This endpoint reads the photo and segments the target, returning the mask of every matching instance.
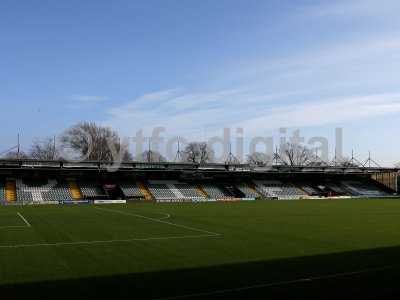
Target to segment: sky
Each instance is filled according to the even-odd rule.
[[[17,133],[21,135],[22,146],[28,151],[32,139],[62,134],[65,129],[80,121],[92,121],[112,127],[125,137],[133,137],[140,128],[148,136],[155,127],[164,127],[163,137],[181,136],[188,140],[205,140],[214,135],[222,136],[223,128],[242,128],[245,144],[255,137],[274,137],[277,143],[280,136],[279,128],[287,128],[288,136],[298,128],[307,142],[311,137],[322,136],[329,141],[330,156],[335,152],[335,128],[343,129],[343,154],[350,157],[352,148],[361,161],[371,152],[374,159],[382,165],[389,167],[400,160],[398,131],[400,106],[400,2],[396,0],[297,1],[225,1],[221,0],[185,1],[99,1],[23,1],[1,0],[0,5],[0,84],[1,126],[0,152],[15,145]]]

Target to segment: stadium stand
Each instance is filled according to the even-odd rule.
[[[136,182],[124,182],[120,184],[120,187],[123,193],[127,199],[144,199],[145,197],[145,195],[140,188]]]
[[[79,186],[82,193],[84,199],[107,199],[107,196],[103,190],[99,185],[94,182],[85,181],[83,182],[79,182]]]
[[[187,183],[176,181],[165,181],[159,180],[157,181],[150,181],[147,185],[148,189],[157,201],[163,201],[167,200],[174,201],[204,201],[206,198],[198,189],[194,184]]]
[[[245,198],[245,194],[234,185],[230,184],[223,184],[221,185],[223,189],[230,197],[239,199],[244,198]]]
[[[174,200],[179,199],[170,189],[167,184],[163,183],[148,183],[147,186],[149,190],[156,200]]]
[[[324,184],[319,185],[318,187],[328,193],[328,196],[343,196],[352,195],[346,189],[346,188],[341,185],[340,182],[333,182],[331,181]]]
[[[384,169],[358,170],[330,167],[326,169],[308,169],[285,166],[274,169],[256,170],[248,169],[243,165],[207,164],[209,165],[162,163],[140,163],[134,162],[126,163],[124,168],[111,174],[104,167],[108,163],[100,162],[80,162],[36,161],[31,160],[21,161],[0,160],[0,200],[3,204],[56,203],[90,203],[94,200],[112,200],[100,202],[105,203],[117,200],[138,200],[175,202],[198,201],[227,201],[260,199],[292,199],[309,198],[318,199],[326,197],[391,197],[396,195],[398,169]],[[390,172],[390,181],[377,180]],[[371,174],[378,174],[374,178]]]
[[[174,185],[176,189],[178,189],[185,199],[201,200],[205,198],[205,196],[199,192],[198,188],[195,185],[186,183],[175,183]]]
[[[28,182],[21,179],[16,180],[16,187],[17,201],[25,203],[33,203],[37,204],[42,203],[58,201],[65,201],[72,200],[68,184],[62,181],[58,182],[56,179],[47,180],[43,182],[39,181],[30,181]]]
[[[236,186],[244,195],[244,197],[249,198],[258,198],[260,197],[260,193],[259,195],[256,190],[252,188],[245,183],[240,183],[242,184],[237,184]]]
[[[387,196],[389,195],[386,192],[381,190],[376,186],[369,182],[355,181],[341,181],[342,185],[346,187],[352,194],[354,196],[378,197]]]
[[[301,189],[310,196],[317,196],[315,197],[321,196],[324,194],[317,188],[305,183],[299,183],[298,186]]]
[[[276,198],[280,200],[289,199],[298,199],[306,197],[306,193],[302,191],[294,186],[288,183],[283,183],[279,181],[273,180],[269,180],[267,181],[255,181],[257,189],[259,192],[268,198]]]
[[[5,189],[5,185],[4,181],[1,181],[0,179],[0,201],[6,201]]]
[[[221,187],[217,185],[209,183],[206,183],[202,185],[203,189],[208,196],[213,199],[219,199],[232,198],[232,196],[228,193]]]

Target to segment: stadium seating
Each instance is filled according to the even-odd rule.
[[[5,183],[2,181],[0,181],[0,201],[6,201],[5,188]]]
[[[301,183],[297,185],[309,195],[312,196],[321,196],[322,194],[317,188],[313,187],[310,185],[303,183]]]
[[[156,200],[167,200],[178,199],[168,186],[167,184],[159,183],[148,183],[148,185],[147,185],[150,191]]]
[[[107,196],[103,190],[99,185],[94,182],[85,181],[83,182],[79,182],[79,186],[82,193],[84,199],[105,199],[108,197]]]
[[[145,198],[145,196],[142,192],[137,183],[133,182],[124,182],[120,184],[120,187],[122,191],[126,198],[131,199],[139,198],[140,199]]]
[[[298,199],[307,197],[306,193],[297,188],[290,184],[274,180],[266,180],[264,181],[255,181],[257,190],[267,198],[276,198],[281,200],[288,199]]]
[[[243,193],[246,198],[257,198],[261,196],[254,190],[255,189],[250,188],[247,184],[243,183],[244,184],[237,184],[236,187]]]
[[[37,204],[45,202],[63,201],[72,200],[72,199],[67,182],[58,181],[54,179],[48,180],[44,182],[37,181],[33,181],[27,182],[21,179],[17,179],[16,183],[16,187],[17,201],[25,203],[37,203]]]
[[[210,201],[224,200],[228,201],[242,199],[254,199],[258,198],[271,199],[292,199],[330,197],[383,197],[391,195],[366,177],[364,178],[353,177],[337,179],[333,177],[321,179],[317,182],[304,180],[297,182],[292,182],[276,180],[254,180],[254,182],[236,182],[236,183],[201,181],[194,184],[193,180],[186,182],[175,180],[155,180],[132,182],[125,180],[121,182],[113,180],[108,183],[103,183],[104,187],[90,179],[81,181],[52,179],[12,179],[0,181],[0,201],[19,204],[35,203],[64,202],[79,200],[114,199],[141,200],[152,200],[169,202]],[[108,187],[113,185],[115,188]]]
[[[202,187],[209,197],[209,198],[216,199],[232,198],[232,196],[230,195],[223,189],[219,186],[214,184],[208,183],[204,184],[203,183]]]
[[[63,201],[69,201],[73,199],[69,188],[69,184],[67,182],[59,180],[61,181],[59,181],[54,182],[56,183],[49,191],[45,191],[43,194],[43,198],[47,201],[56,201],[54,200]]]
[[[173,184],[175,188],[179,190],[179,191],[183,196],[184,198],[196,200],[200,200],[205,198],[205,196],[201,194],[200,194],[198,189],[195,185],[186,183],[177,183]]]
[[[333,182],[331,181],[321,185],[322,189],[326,190],[327,189],[334,193],[332,194],[335,195],[342,196],[351,195],[348,190],[339,183],[341,182]]]
[[[200,193],[196,185],[177,181],[173,181],[159,180],[157,181],[150,181],[147,185],[149,190],[156,200],[186,201],[200,201],[205,199],[206,197]]]
[[[386,192],[381,190],[376,186],[369,182],[355,181],[342,181],[341,183],[351,192],[353,196],[359,196],[374,197],[389,196]]]

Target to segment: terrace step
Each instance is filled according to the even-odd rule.
[[[197,188],[198,192],[203,196],[207,198],[209,197],[208,195],[202,186],[199,185]]]
[[[75,181],[70,181],[69,183],[69,187],[71,195],[73,200],[79,200],[83,199],[83,196],[81,191],[78,185]]]
[[[143,182],[138,182],[138,186],[140,190],[144,196],[146,201],[151,201],[155,198],[153,196],[147,187]]]
[[[246,186],[253,192],[257,195],[260,196],[261,196],[263,195],[259,192],[257,190],[254,184],[246,183]]]
[[[5,190],[6,196],[6,200],[9,202],[15,202],[16,200],[16,185],[15,181],[11,180],[10,180],[6,182]]]

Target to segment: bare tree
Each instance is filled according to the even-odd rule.
[[[118,153],[121,157],[121,161],[131,161],[132,157],[127,148],[127,146],[121,146],[122,144],[117,132],[108,127],[100,126],[92,122],[83,122],[75,125],[65,131],[61,138],[61,142],[64,149],[70,150],[78,155],[81,159],[88,160],[112,161],[117,160]]]
[[[203,142],[191,142],[185,146],[183,158],[184,161],[195,163],[203,163],[212,162],[214,155],[214,154],[213,150],[209,147],[207,143]]]
[[[247,156],[247,163],[254,166],[264,166],[271,165],[272,163],[272,158],[268,154],[261,152],[254,152],[248,155]]]
[[[311,150],[306,147],[299,144],[291,143],[287,143],[283,145],[282,145],[280,149],[279,155],[281,160],[286,164],[292,166],[302,166],[312,164],[315,160],[314,161],[315,156],[313,154]]]
[[[21,151],[18,154],[18,151],[11,151],[7,153],[2,157],[5,159],[28,159],[29,157],[25,152]]]
[[[33,141],[33,143],[30,150],[29,155],[32,159],[45,160],[52,160],[59,159],[59,152],[55,144],[55,139],[51,138],[52,137],[48,137],[41,140],[37,139]]]
[[[153,151],[145,150],[140,156],[139,160],[145,162],[166,162],[166,158],[158,152],[157,151]]]

